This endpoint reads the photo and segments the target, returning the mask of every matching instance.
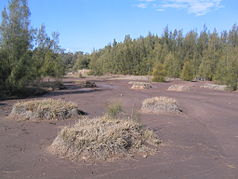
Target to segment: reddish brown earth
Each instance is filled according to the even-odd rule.
[[[122,160],[109,163],[103,162],[94,164],[82,162],[78,163],[74,163],[65,159],[60,159],[48,153],[46,149],[52,142],[56,136],[58,131],[65,125],[74,123],[74,121],[59,121],[51,123],[46,121],[40,123],[25,121],[15,121],[5,118],[10,111],[12,105],[17,101],[0,101],[0,179],[10,178],[23,179],[30,178],[34,179],[43,178],[51,179],[108,178],[180,178],[188,179],[192,178],[203,179],[207,178],[212,179],[223,179],[238,178],[238,92],[225,92],[198,88],[201,83],[194,83],[195,87],[189,92],[172,92],[166,90],[170,85],[184,82],[177,82],[153,84],[153,88],[148,90],[131,90],[127,80],[97,81],[98,89],[81,89],[69,82],[73,79],[66,80],[69,89],[53,92],[43,97],[61,98],[71,101],[76,102],[83,111],[88,112],[90,116],[98,116],[104,114],[107,104],[114,102],[119,102],[123,105],[124,111],[128,114],[139,109],[143,99],[161,95],[176,98],[178,102],[183,110],[183,114],[150,114],[140,113],[139,118],[141,122],[151,128],[159,135],[163,142],[159,148],[158,153],[154,156],[150,156],[147,158],[137,158],[130,160]]]

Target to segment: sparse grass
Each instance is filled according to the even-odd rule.
[[[106,114],[112,118],[114,118],[118,117],[118,115],[122,112],[122,108],[121,104],[117,103],[112,103],[114,104],[110,104],[107,106],[107,110]]]
[[[169,87],[168,90],[169,91],[174,91],[181,92],[186,91],[190,91],[191,88],[189,86],[179,85],[173,85]]]
[[[22,120],[62,120],[70,118],[76,116],[83,112],[79,111],[77,105],[71,102],[67,102],[62,100],[46,99],[42,99],[44,100],[35,100],[23,102],[19,102],[14,105],[10,115],[12,117],[15,119]]]
[[[177,104],[176,100],[172,98],[164,97],[156,97],[152,98],[149,98],[144,100],[142,106],[142,111],[149,112],[180,112],[182,111]]]
[[[130,88],[133,89],[148,89],[152,88],[151,84],[150,83],[142,82],[131,82],[127,83],[130,84],[134,85]]]
[[[150,154],[154,154],[156,152],[156,148],[161,141],[156,137],[153,131],[145,128],[140,124],[134,121],[130,120],[123,120],[115,119],[106,115],[99,118],[95,118],[91,119],[87,118],[79,120],[74,126],[70,127],[66,127],[60,131],[58,135],[49,148],[50,152],[57,155],[61,157],[68,158],[71,160],[76,161],[84,160],[89,161],[95,161],[106,160],[108,161],[116,159],[133,157],[135,155],[139,155],[146,156]]]

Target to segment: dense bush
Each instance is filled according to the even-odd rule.
[[[232,29],[228,31],[224,31],[219,35],[215,29],[213,32],[209,31],[206,27],[199,33],[193,30],[184,35],[181,30],[169,31],[168,27],[166,27],[161,37],[150,33],[145,37],[141,37],[137,39],[132,39],[128,34],[125,38],[123,42],[117,42],[115,41],[104,48],[85,56],[89,62],[89,68],[91,68],[93,74],[100,75],[107,73],[117,74],[140,75],[147,75],[155,71],[155,73],[159,73],[155,66],[160,63],[164,65],[166,76],[175,78],[180,77],[186,80],[191,80],[194,78],[202,78],[208,80],[214,80],[219,83],[226,84],[233,89],[237,89],[238,63],[238,29],[237,25],[233,25]],[[164,80],[158,79],[159,82]]]
[[[42,25],[37,32],[30,27],[30,22],[29,18],[30,14],[30,9],[29,11],[27,0],[10,0],[9,3],[8,8],[3,10],[2,15],[0,29],[0,90],[0,94],[3,95],[4,93],[8,95],[16,94],[35,80],[46,76],[57,77],[61,77],[64,73],[64,66],[60,55],[61,51],[58,45],[58,39],[59,35],[57,33],[53,33],[52,38],[48,37],[45,31],[45,26]]]

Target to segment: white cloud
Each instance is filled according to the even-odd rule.
[[[147,4],[145,3],[141,3],[136,6],[139,8],[143,8],[143,9],[147,8]]]
[[[213,10],[218,9],[222,7],[222,1],[224,0],[139,0],[137,1],[142,2],[136,6],[142,8],[144,8],[150,7],[154,8],[158,11],[162,11],[167,9],[169,8],[180,9],[184,9],[189,13],[194,14],[197,16],[199,16],[204,15]]]

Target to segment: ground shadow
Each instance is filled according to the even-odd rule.
[[[100,88],[93,89],[89,88],[91,89],[87,88],[80,88],[77,90],[60,90],[51,92],[44,95],[43,97],[59,96],[66,95],[70,95],[81,94],[88,93],[99,92],[109,90],[111,89],[100,89],[102,88],[98,89]]]

